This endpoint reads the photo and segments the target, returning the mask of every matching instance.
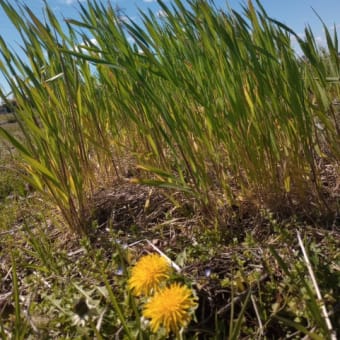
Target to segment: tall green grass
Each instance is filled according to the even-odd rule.
[[[25,139],[19,142],[2,129],[2,133],[21,151],[32,183],[55,201],[72,229],[78,232],[84,231],[87,212],[87,200],[103,176],[119,178],[124,174],[121,159],[131,158],[144,174],[136,182],[182,190],[197,198],[205,209],[216,216],[219,206],[239,201],[245,196],[254,198],[261,203],[271,203],[279,199],[301,204],[311,200],[320,208],[332,209],[324,198],[321,188],[320,158],[336,163],[339,158],[339,119],[332,102],[339,94],[339,66],[337,32],[332,36],[325,25],[327,47],[324,52],[319,48],[310,28],[306,27],[304,39],[300,38],[289,28],[269,18],[259,2],[248,2],[241,13],[229,9],[225,12],[217,10],[212,1],[187,1],[186,7],[180,0],[174,0],[171,6],[159,0],[164,15],[161,19],[152,13],[140,13],[141,25],[122,18],[113,8],[96,1],[80,5],[80,20],[68,19],[64,30],[49,7],[45,8],[45,20],[41,21],[25,6],[18,12],[7,0],[0,3],[21,34],[26,60],[7,47],[3,37],[0,42],[1,56],[0,69],[7,79],[19,106],[16,114]],[[294,35],[305,56],[304,60],[296,55],[291,43]]]

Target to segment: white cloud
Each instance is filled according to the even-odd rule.
[[[297,34],[298,38],[296,36],[294,35],[290,35],[290,41],[295,44],[297,44],[298,40],[298,39],[299,38],[303,40],[305,39],[305,34],[303,33],[297,33]]]
[[[98,43],[96,39],[95,38],[91,38],[93,39],[90,39],[91,43],[94,45],[98,46]]]
[[[87,53],[89,47],[93,47],[93,45],[97,47],[99,47],[99,45],[96,39],[94,38],[92,38],[88,41],[84,41],[80,44],[78,45],[74,45],[74,49],[76,52],[83,53]]]
[[[321,36],[316,36],[315,39],[316,43],[319,48],[325,48],[327,45],[325,37]]]
[[[336,30],[340,29],[340,24],[334,24],[330,26],[329,27],[330,30],[334,30],[335,27]]]
[[[67,5],[71,5],[77,3],[78,1],[83,2],[86,0],[62,0],[63,3]]]
[[[161,18],[167,17],[167,13],[165,11],[161,10],[160,9],[157,13],[157,15],[160,19]]]
[[[120,21],[124,23],[128,23],[129,21],[129,17],[124,15],[120,15],[119,18]]]

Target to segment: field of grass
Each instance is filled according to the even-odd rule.
[[[141,13],[143,24],[121,19],[120,12],[97,1],[81,4],[80,20],[67,19],[67,30],[63,29],[50,7],[45,8],[46,21],[42,22],[24,5],[18,13],[8,0],[0,4],[21,34],[27,59],[21,59],[0,39],[0,70],[8,81],[18,106],[14,115],[0,115],[0,338],[25,339],[267,339],[336,339],[340,332],[340,219],[340,110],[340,63],[336,28],[332,33],[324,26],[328,48],[320,49],[308,26],[303,40],[288,27],[269,18],[259,2],[249,2],[242,12],[219,12],[207,1],[189,1],[188,9],[178,0],[169,5],[159,2],[165,14],[163,18]],[[305,57],[297,56],[290,43],[294,35]]]

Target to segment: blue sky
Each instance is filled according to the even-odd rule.
[[[340,33],[340,0],[262,0],[262,4],[270,16],[281,21],[290,27],[298,33],[303,33],[304,28],[307,24],[311,26],[316,37],[320,44],[324,44],[324,40],[322,24],[314,13],[312,7],[321,16],[327,26],[330,28],[335,25]],[[156,0],[110,0],[112,4],[120,7],[126,15],[138,21],[138,8],[144,10],[149,8],[156,13],[160,11]],[[77,18],[78,0],[47,0],[47,2],[61,20],[64,18]],[[20,42],[19,36],[6,16],[1,7],[0,9],[0,34],[7,43],[13,48],[19,50],[18,46]],[[43,0],[21,0],[21,2],[28,5],[32,11],[36,13],[38,16],[42,16]],[[237,10],[240,9],[240,4],[245,2],[241,0],[228,0],[231,7]],[[226,10],[226,0],[215,0],[216,6]],[[0,72],[0,86],[7,91],[7,86]],[[13,4],[17,3],[17,0],[12,0]],[[166,0],[167,3],[171,3],[171,0]],[[104,4],[109,0],[103,0]]]

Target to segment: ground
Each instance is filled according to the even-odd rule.
[[[176,278],[192,286],[200,302],[194,319],[186,331],[187,337],[208,338],[272,339],[301,338],[304,332],[302,328],[322,334],[322,319],[315,323],[313,299],[314,289],[298,240],[300,232],[333,326],[340,333],[340,253],[340,221],[338,215],[309,218],[304,214],[281,214],[246,204],[242,207],[226,208],[216,221],[200,210],[195,200],[180,193],[170,193],[161,189],[132,184],[126,179],[98,191],[92,198],[87,235],[80,238],[68,230],[57,208],[23,182],[16,170],[16,156],[7,145],[1,148],[0,205],[0,334],[5,338],[13,334],[20,334],[26,338],[93,338],[98,330],[102,338],[123,338],[123,330],[110,301],[105,277],[123,307],[130,304],[126,284],[131,265],[140,257],[151,252],[163,252],[181,268]],[[136,317],[133,311],[126,309],[126,316],[132,326]]]

